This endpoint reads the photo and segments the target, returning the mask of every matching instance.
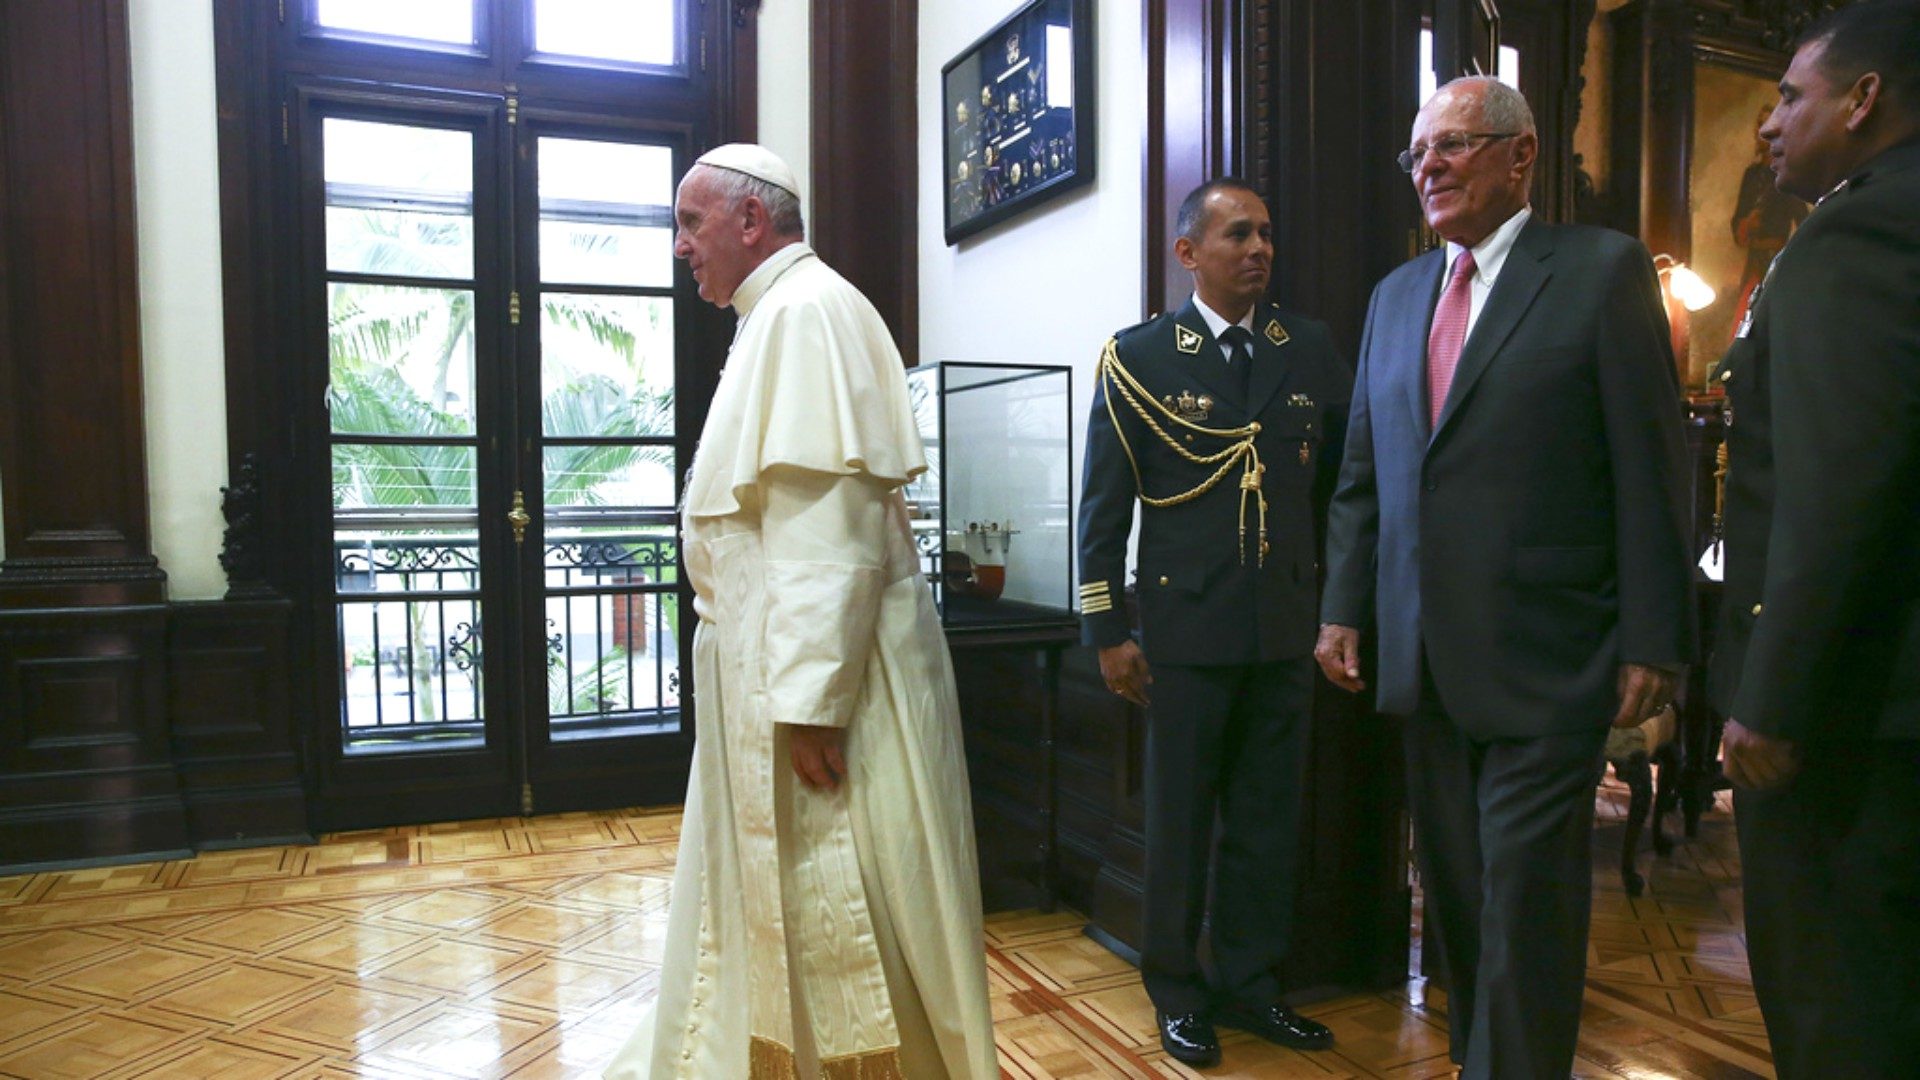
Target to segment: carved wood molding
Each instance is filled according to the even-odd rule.
[[[229,600],[267,598],[277,595],[267,580],[266,570],[268,545],[263,525],[262,491],[258,474],[257,456],[251,451],[242,454],[240,464],[231,484],[221,488],[221,510],[226,523],[219,561],[228,579],[229,587],[226,595]]]
[[[1775,52],[1789,52],[1798,36],[1815,18],[1842,5],[1836,0],[1694,0],[1693,27],[1700,36],[1736,39],[1745,38],[1767,50]]]

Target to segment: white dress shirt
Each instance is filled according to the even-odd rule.
[[[1525,206],[1471,249],[1474,255],[1476,272],[1471,284],[1467,335],[1470,336],[1519,233],[1531,216],[1530,207]],[[1444,293],[1447,278],[1464,247],[1448,241],[1446,259],[1442,269],[1441,289]]]
[[[1254,312],[1256,305],[1251,305],[1238,323],[1231,323],[1205,303],[1196,292],[1192,298],[1194,305],[1203,318],[1212,334],[1224,360],[1230,364],[1232,348],[1220,337],[1230,325],[1240,325],[1252,333]]]

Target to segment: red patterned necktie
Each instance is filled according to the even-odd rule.
[[[1436,307],[1429,335],[1427,358],[1430,426],[1435,426],[1443,409],[1467,334],[1471,302],[1471,284],[1476,268],[1472,250],[1464,250],[1454,263],[1452,275]]]

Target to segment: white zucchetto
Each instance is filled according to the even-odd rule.
[[[797,179],[788,165],[778,156],[759,144],[743,143],[730,143],[713,148],[698,158],[696,164],[735,171],[768,183],[798,197],[800,193]]]

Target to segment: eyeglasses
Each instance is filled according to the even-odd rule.
[[[1412,174],[1430,150],[1446,161],[1456,160],[1488,141],[1513,138],[1519,133],[1485,133],[1454,132],[1444,134],[1430,144],[1413,146],[1397,155],[1396,161],[1403,172]]]

